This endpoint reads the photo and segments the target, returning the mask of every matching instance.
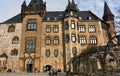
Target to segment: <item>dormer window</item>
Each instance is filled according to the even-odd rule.
[[[50,17],[47,17],[47,20],[50,20]]]
[[[90,20],[93,18],[89,17],[87,18]]]
[[[82,20],[82,17],[79,17],[79,20]]]
[[[70,11],[70,15],[73,16],[73,11]]]

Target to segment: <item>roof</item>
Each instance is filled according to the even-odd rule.
[[[43,21],[54,21],[55,19],[55,18],[59,21],[63,21],[64,18],[70,16],[68,15],[69,13],[62,11],[54,11],[56,12],[52,11],[54,12],[50,11],[48,13],[47,11],[43,18]],[[80,16],[82,21],[87,20],[88,20],[89,17],[91,17],[91,20],[102,20],[90,11],[78,11],[80,12],[76,12],[74,16],[75,17],[79,19]],[[48,20],[48,18],[49,18],[49,19]]]
[[[109,7],[105,1],[104,10],[104,15],[102,16],[108,16],[113,15],[112,12],[111,12]]]
[[[7,58],[9,57],[5,54],[7,53],[2,53],[4,54],[0,55],[0,58]]]
[[[21,14],[19,14],[9,19],[2,23],[3,24],[16,23],[22,23],[22,18]]]
[[[68,13],[63,11],[47,11],[44,16],[43,19],[43,21],[50,21],[48,22],[53,21],[63,21],[64,19],[65,18],[66,18]],[[91,21],[93,20],[97,20],[104,21],[102,20],[93,13],[90,11],[78,11],[80,12],[76,12],[74,16],[75,17],[79,19],[79,17],[81,17],[81,21],[84,21],[89,20],[90,21],[88,18],[91,17]],[[22,18],[21,14],[19,14],[9,19],[2,23],[3,24],[16,23],[22,23]]]

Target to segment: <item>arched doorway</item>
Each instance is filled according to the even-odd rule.
[[[30,73],[31,72],[33,72],[33,64],[34,60],[32,58],[28,58],[28,60],[27,58],[25,63],[26,63],[25,67],[26,65],[26,71]]]
[[[51,65],[45,65],[44,68],[44,72],[49,71],[53,68],[52,67]]]

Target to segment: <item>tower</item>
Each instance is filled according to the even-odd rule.
[[[46,3],[42,1],[44,0],[31,0],[31,1],[27,7],[26,2],[27,1],[24,1],[21,7],[21,13],[23,17],[26,15],[36,14],[40,14],[38,15],[43,16],[45,14],[46,10]]]
[[[107,3],[105,2],[104,6],[104,10],[103,19],[105,22],[109,24],[108,35],[109,39],[111,39],[114,35],[115,37],[115,31],[114,20],[114,16],[112,12],[111,12],[109,7]]]

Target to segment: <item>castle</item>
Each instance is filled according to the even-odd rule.
[[[25,72],[23,71],[32,72],[36,71],[40,72],[44,72],[44,68],[48,71],[52,68],[61,70],[62,72],[66,71],[66,70],[69,66],[66,65],[74,55],[77,55],[81,53],[83,49],[84,49],[89,45],[105,46],[109,40],[109,39],[115,35],[114,16],[110,10],[110,9],[105,1],[104,7],[104,11],[103,18],[101,19],[95,15],[95,14],[90,11],[81,11],[77,6],[77,5],[74,0],[70,1],[68,0],[68,3],[65,10],[61,11],[46,11],[46,2],[43,2],[43,0],[31,0],[29,4],[27,6],[25,0],[21,6],[21,13],[0,24],[0,70],[2,71],[11,70],[17,72]]]

